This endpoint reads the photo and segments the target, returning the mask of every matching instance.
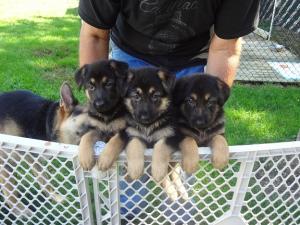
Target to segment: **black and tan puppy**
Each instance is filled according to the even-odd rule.
[[[143,174],[144,166],[144,152],[146,148],[153,148],[152,173],[154,179],[159,181],[164,178],[168,171],[168,165],[172,152],[178,148],[178,144],[182,138],[176,130],[176,124],[172,112],[171,96],[175,81],[175,76],[163,70],[152,68],[143,68],[135,70],[130,70],[127,77],[127,83],[124,87],[124,100],[128,113],[126,117],[127,127],[111,139],[117,140],[125,146],[128,163],[128,174],[132,179],[136,179]],[[102,153],[98,164],[101,170],[108,169],[107,165],[103,166],[104,159],[102,160],[103,155]],[[107,149],[112,149],[116,147],[113,142],[109,141],[106,146],[103,153],[105,153]],[[106,161],[112,162],[117,156],[105,154]],[[119,153],[121,148],[114,152]],[[107,160],[108,156],[111,158]]]
[[[79,105],[77,100],[73,95],[71,88],[67,83],[63,83],[60,90],[61,97],[60,101],[53,101],[44,98],[25,90],[7,92],[0,95],[0,133],[36,139],[60,142],[70,144],[79,144],[81,136],[90,128],[87,110],[83,107]]]
[[[193,172],[197,166],[198,162],[198,152],[194,145],[196,140],[197,146],[210,146],[212,150],[212,162],[214,167],[220,169],[224,168],[227,165],[229,157],[228,146],[226,139],[224,137],[225,127],[224,112],[223,107],[230,94],[230,90],[229,86],[217,77],[205,74],[197,74],[185,77],[177,80],[173,95],[174,99],[174,104],[178,111],[178,118],[180,130],[186,135],[194,139],[189,139],[181,149],[182,153],[182,166],[185,171]],[[187,149],[186,146],[192,146]]]
[[[89,115],[99,121],[96,125],[97,129],[89,132],[83,136],[79,146],[79,160],[82,167],[88,170],[94,166],[94,153],[93,149],[95,142],[100,140],[107,142],[116,133],[125,127],[125,121],[124,116],[126,110],[121,97],[121,91],[128,69],[128,64],[114,60],[102,60],[94,63],[85,65],[76,72],[75,77],[76,82],[80,88],[83,87],[89,102]],[[119,145],[116,141],[115,145]],[[112,154],[114,154],[112,148]]]
[[[78,102],[72,93],[70,86],[66,82],[61,86],[60,93],[61,97],[60,101],[52,101],[41,97],[28,91],[17,91],[7,92],[0,95],[0,133],[42,140],[53,141],[70,144],[79,144],[82,135],[88,131],[91,127],[90,120],[86,109],[78,104]],[[14,208],[15,213],[18,215],[31,214],[32,212],[18,200],[18,192],[13,185],[17,186],[14,177],[7,172],[11,170],[11,164],[14,165],[22,159],[16,154],[7,153],[4,149],[0,149],[0,183],[3,184],[2,188],[7,204]],[[42,170],[39,165],[43,163],[43,159],[39,157],[37,164],[31,156],[26,155],[24,160],[33,165],[32,171],[41,185],[48,190],[44,193],[53,196],[57,202],[62,197],[55,193],[51,185],[46,181],[50,179],[48,173],[37,173]],[[13,159],[7,167],[3,160],[9,158]]]

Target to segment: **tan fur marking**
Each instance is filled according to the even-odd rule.
[[[0,122],[0,133],[2,133],[10,135],[19,136],[23,136],[24,134],[23,130],[21,129],[15,121],[9,118],[6,118],[2,123],[2,125]]]
[[[138,138],[134,138],[127,144],[126,149],[126,151],[128,164],[128,168],[127,168],[129,176],[133,179],[137,179],[143,174],[144,168],[144,152],[146,149],[146,148],[145,144],[141,142]]]
[[[207,101],[211,95],[209,94],[211,93],[206,93],[204,97],[205,100]]]
[[[165,178],[168,172],[168,165],[170,161],[173,150],[165,143],[165,139],[161,139],[154,145],[152,159],[152,175],[155,180],[159,182]]]
[[[96,82],[97,81],[93,78],[91,78],[90,81],[92,84],[95,84]]]
[[[223,136],[219,135],[216,135],[211,141],[209,144],[210,147],[212,151],[212,163],[215,169],[222,169],[227,166],[229,159],[229,148],[226,140]]]
[[[140,88],[136,88],[137,93],[140,95],[144,94],[143,93],[143,90]]]
[[[93,130],[89,132],[82,136],[79,146],[79,153],[78,155],[80,164],[84,170],[88,170],[92,169],[95,163],[94,156],[94,152],[93,148],[95,144],[98,139],[97,131],[95,130]]]
[[[129,112],[133,113],[134,111],[133,106],[132,106],[130,98],[125,98],[125,106],[126,104],[128,111],[129,109]]]
[[[111,167],[118,157],[121,151],[123,150],[124,146],[125,143],[121,139],[119,134],[116,134],[108,141],[104,148],[104,149],[98,159],[98,167],[101,171],[105,171],[109,169]]]
[[[150,135],[148,131],[147,133],[147,130],[145,130],[142,132],[132,127],[128,127],[126,131],[132,136],[139,137],[148,141],[149,142],[154,142],[158,141],[158,140],[163,138],[168,137],[174,134],[174,130],[170,127],[168,127],[161,129],[157,130],[157,131]]]
[[[85,93],[88,100],[90,100],[91,99],[89,93],[89,91],[87,90],[85,90]]]
[[[179,147],[182,153],[182,167],[184,171],[190,174],[196,172],[198,168],[199,164],[199,160],[198,147],[196,142],[193,138],[189,137],[186,137],[179,145]]]
[[[193,93],[191,94],[191,98],[193,98],[196,102],[198,98],[197,94]]]
[[[162,111],[166,111],[169,106],[170,102],[168,98],[164,97],[166,98],[162,98],[161,101],[161,103],[159,107],[159,110]]]
[[[152,94],[156,91],[154,87],[151,86],[149,89],[148,93],[151,95]]]
[[[158,75],[161,80],[165,80],[165,73],[162,71],[158,71]]]
[[[103,131],[116,132],[120,131],[120,130],[125,128],[126,124],[126,122],[124,118],[119,118],[114,120],[107,124],[93,118],[89,118],[89,123],[93,126],[98,128],[99,129]]]
[[[82,113],[75,117],[74,117],[69,114],[64,112],[60,109],[55,120],[56,126],[55,124],[55,128],[58,132],[58,141],[63,143],[70,144],[79,144],[81,137],[76,134],[77,131],[80,131],[80,127],[84,124],[89,122],[88,121],[89,117],[87,113]]]
[[[102,83],[106,83],[106,82],[108,79],[105,75],[102,79]]]

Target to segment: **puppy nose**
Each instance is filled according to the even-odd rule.
[[[144,112],[141,116],[141,119],[145,121],[149,120],[150,119],[150,115],[145,113]]]
[[[205,121],[200,119],[198,119],[197,121],[196,119],[196,124],[197,126],[201,126],[205,125]]]
[[[99,108],[103,107],[104,103],[104,101],[102,100],[96,100],[95,102],[94,100],[94,104],[95,108]]]

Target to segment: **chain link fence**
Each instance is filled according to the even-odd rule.
[[[199,170],[189,177],[173,167],[178,176],[174,182],[182,180],[184,188],[174,201],[166,196],[166,189],[172,186],[164,187],[153,181],[150,171],[151,150],[147,151],[145,157],[146,162],[145,175],[137,181],[129,181],[127,176],[125,155],[121,154],[118,164],[108,172],[102,173],[95,168],[91,171],[83,171],[78,163],[77,152],[77,146],[59,144],[5,135],[0,135],[0,183],[1,187],[0,198],[0,224],[16,224],[21,225],[44,224],[110,224],[114,225],[123,224],[143,224],[156,225],[180,224],[223,225],[228,224],[271,225],[300,225],[300,142],[292,142],[254,145],[234,146],[230,147],[230,162],[228,167],[222,171],[214,170],[209,160],[211,151],[207,148],[200,148],[201,161]],[[175,154],[173,158],[174,162],[180,162],[180,154]]]
[[[240,68],[237,76],[237,80],[251,82],[261,82],[300,83],[300,4],[299,0],[261,0],[260,19],[259,28],[254,32],[244,38],[243,51]]]

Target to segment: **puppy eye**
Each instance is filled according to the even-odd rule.
[[[154,93],[152,96],[152,100],[155,102],[159,100],[160,100],[161,96],[161,94],[159,93]]]
[[[193,98],[192,97],[188,97],[185,101],[186,101],[186,103],[192,106],[196,105],[195,104],[195,102]]]
[[[141,99],[140,94],[139,96],[136,92],[135,94],[131,95],[131,98],[135,101],[140,101]]]
[[[105,87],[110,88],[112,87],[114,83],[112,82],[114,81],[108,81],[105,85]]]
[[[91,91],[94,91],[95,89],[95,88],[94,84],[90,82],[88,85],[88,89]]]

